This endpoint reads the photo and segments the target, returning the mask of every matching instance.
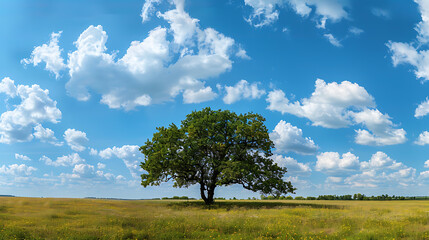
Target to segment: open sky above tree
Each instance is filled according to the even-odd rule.
[[[7,37],[0,38],[0,97],[4,103],[0,107],[0,193],[13,195],[83,197],[88,196],[146,198],[179,195],[199,196],[199,188],[171,189],[172,183],[166,183],[157,189],[140,187],[140,163],[144,156],[137,150],[156,131],[156,127],[180,122],[190,112],[208,107],[215,109],[228,109],[238,113],[256,112],[265,117],[270,137],[276,145],[272,159],[289,170],[284,179],[293,183],[298,195],[343,194],[359,192],[367,194],[425,195],[429,177],[428,87],[429,5],[423,0],[390,1],[302,0],[264,0],[216,1],[212,0],[72,1],[41,1],[19,0],[0,2],[0,34]],[[219,189],[219,197],[245,197],[258,195],[235,186]]]

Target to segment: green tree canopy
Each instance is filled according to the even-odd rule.
[[[290,182],[282,180],[287,171],[273,162],[271,149],[275,146],[270,138],[262,116],[258,114],[250,113],[238,115],[232,111],[213,110],[206,108],[200,111],[194,111],[183,120],[180,127],[172,124],[168,127],[158,127],[151,140],[147,141],[140,149],[145,156],[145,162],[141,162],[141,166],[147,173],[141,175],[143,187],[157,185],[170,180],[174,180],[174,187],[186,187],[199,183],[201,197],[207,205],[213,203],[214,191],[217,186],[240,184],[246,189],[264,194],[269,194],[277,196],[295,191]]]

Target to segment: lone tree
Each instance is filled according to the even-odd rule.
[[[141,166],[148,174],[141,174],[143,187],[157,185],[170,180],[174,180],[174,187],[186,187],[196,184],[200,185],[201,198],[208,204],[213,203],[215,187],[225,185],[240,184],[246,189],[276,196],[289,193],[295,190],[290,183],[282,179],[287,170],[275,164],[271,158],[271,149],[275,146],[269,138],[268,130],[263,123],[265,120],[261,115],[252,113],[238,115],[233,112],[220,110],[216,111],[206,108],[200,111],[195,111],[188,115],[179,127],[172,123],[168,128],[159,127],[151,140],[147,141],[139,150],[145,155],[145,162],[141,162]]]

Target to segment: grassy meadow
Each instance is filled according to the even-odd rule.
[[[135,201],[115,200],[82,199],[18,198],[0,198],[0,239],[169,239],[429,239],[429,201],[298,201],[294,200],[272,201],[219,201],[208,209],[200,201],[142,200]]]

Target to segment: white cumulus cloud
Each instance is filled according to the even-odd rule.
[[[4,165],[1,167],[0,168],[0,173],[3,174],[15,176],[30,176],[33,172],[37,170],[37,169],[31,166],[28,166],[24,164],[19,164],[21,165],[15,164],[13,164],[8,166]]]
[[[174,39],[174,43],[181,45],[193,45],[192,39],[197,33],[198,29],[199,31],[198,24],[199,20],[191,17],[189,15],[184,9],[185,0],[172,0],[177,8],[163,13],[158,12],[158,16],[166,20],[170,24]]]
[[[418,183],[419,178],[416,178],[416,169],[407,166],[401,162],[394,160],[385,153],[380,151],[378,151],[372,155],[369,161],[365,161],[359,162],[359,158],[350,152],[342,155],[342,158],[337,152],[330,152],[319,154],[315,170],[320,171],[328,175],[325,182],[327,186],[353,188],[357,189],[378,188],[406,188],[411,185]],[[420,180],[422,180],[426,177],[429,177],[429,170],[428,173],[424,172],[420,173]]]
[[[66,155],[59,157],[54,161],[53,160],[46,156],[42,156],[40,159],[40,161],[42,161],[47,165],[58,167],[61,166],[65,167],[69,166],[73,166],[77,164],[85,163],[85,159],[81,158],[78,153],[72,153],[74,154]]]
[[[282,90],[277,90],[271,91],[268,95],[267,102],[269,103],[268,110],[278,111],[282,113],[289,113],[301,117],[309,118],[315,126],[321,126],[329,128],[339,128],[346,127],[352,123],[350,113],[354,109],[363,109],[367,107],[374,107],[375,105],[373,97],[362,87],[355,83],[344,81],[339,84],[335,82],[327,83],[324,80],[318,79],[315,84],[316,89],[312,94],[310,98],[305,98],[300,101],[291,103]]]
[[[90,150],[89,154],[92,156],[97,156],[98,155],[98,151],[95,149],[91,148],[88,150]]]
[[[100,163],[97,163],[97,168],[100,169],[105,169],[106,167],[106,165],[102,163],[98,162]]]
[[[376,109],[366,109],[362,111],[355,113],[351,113],[354,119],[357,124],[362,124],[367,127],[369,131],[361,129],[356,130],[357,134],[355,140],[356,143],[363,145],[381,146],[398,144],[403,143],[407,140],[406,136],[406,131],[403,129],[395,129],[394,125],[387,114],[383,114]]]
[[[190,89],[186,89],[183,93],[183,99],[184,103],[198,103],[212,100],[216,98],[217,96],[218,95],[214,92],[213,91],[211,87],[207,87],[195,91]]]
[[[43,62],[46,64],[45,69],[55,74],[56,78],[59,78],[60,74],[59,75],[60,71],[66,68],[66,65],[64,64],[64,60],[61,56],[62,48],[61,50],[58,44],[62,31],[51,34],[51,38],[49,44],[44,44],[40,46],[35,47],[30,57],[22,60],[20,62],[26,65],[28,64],[32,64],[35,66]]]
[[[182,94],[184,103],[197,103],[214,99],[218,95],[213,92],[211,87],[205,85],[205,80],[214,78],[232,68],[232,63],[231,57],[235,56],[241,49],[232,38],[226,36],[212,28],[202,29],[199,24],[199,20],[191,17],[184,9],[184,1],[176,0],[172,2],[175,8],[163,13],[158,12],[157,16],[169,23],[169,28],[157,27],[150,31],[147,37],[141,41],[132,41],[125,55],[118,59],[116,54],[111,54],[107,52],[106,44],[108,37],[102,26],[90,26],[81,34],[75,43],[76,50],[68,54],[68,65],[70,80],[66,83],[66,88],[70,95],[81,101],[88,101],[91,96],[90,92],[101,95],[101,103],[106,104],[109,108],[131,110],[137,107],[172,101],[177,95]],[[145,1],[146,11],[145,15],[152,10],[153,5],[160,1]]]
[[[400,64],[410,64],[415,68],[414,72],[417,78],[422,80],[422,82],[429,80],[429,50],[424,45],[429,42],[429,4],[427,0],[414,0],[418,5],[422,20],[418,23],[415,29],[417,32],[417,37],[418,47],[416,47],[411,43],[396,42],[390,41],[386,44],[390,51],[392,55],[392,60],[395,67]]]
[[[359,157],[349,152],[342,154],[342,156],[337,152],[325,152],[318,155],[315,169],[318,171],[322,171],[333,174],[343,174],[350,171],[354,171],[358,169],[360,164],[359,161]]]
[[[87,148],[85,146],[89,140],[86,135],[86,133],[78,130],[72,129],[67,129],[64,133],[64,138],[65,140],[72,150],[81,152]]]
[[[290,157],[286,157],[281,155],[274,154],[272,157],[273,160],[278,166],[287,168],[288,173],[293,174],[308,173],[312,171],[309,165],[310,164],[307,164],[301,163],[294,159]]]
[[[390,41],[386,44],[392,54],[392,62],[395,67],[401,64],[410,64],[415,68],[414,72],[417,78],[422,80],[423,82],[429,80],[429,50],[420,50],[415,47],[410,43],[394,42]]]
[[[73,173],[77,175],[81,178],[90,178],[94,176],[95,175],[94,166],[88,164],[82,163],[80,164],[76,164],[73,169]]]
[[[52,130],[48,128],[44,128],[41,124],[37,124],[34,128],[34,132],[33,134],[35,138],[40,140],[42,142],[47,142],[56,146],[62,146],[63,144],[63,142],[58,142],[58,141],[54,134],[53,130]]]
[[[356,143],[363,145],[371,145],[380,146],[398,144],[402,143],[406,141],[406,131],[403,129],[397,129],[387,114],[382,114],[378,109],[374,109],[375,105],[374,98],[362,87],[355,83],[344,81],[339,84],[335,82],[327,83],[319,78],[316,82],[316,88],[310,98],[305,98],[300,101],[290,102],[282,90],[274,90],[269,92],[267,100],[269,104],[268,109],[274,111],[278,111],[282,113],[289,113],[299,117],[305,117],[312,121],[313,126],[320,126],[328,128],[342,128],[358,124],[364,125],[368,130],[361,129],[357,130]]]
[[[372,155],[371,159],[367,162],[361,162],[361,168],[366,170],[371,169],[380,169],[384,168],[393,169],[398,169],[404,166],[403,164],[399,162],[399,163],[394,160],[391,159],[386,153],[379,151]]]
[[[258,99],[264,95],[266,93],[265,90],[261,89],[258,88],[258,83],[254,83],[250,84],[245,80],[241,80],[234,86],[225,86],[226,94],[223,99],[224,103],[229,104],[231,104],[238,101],[242,99]]]
[[[14,81],[8,77],[5,77],[0,83],[0,93],[4,93],[10,97],[15,97],[17,94],[17,86],[15,86]]]
[[[14,81],[8,78],[4,78],[0,84],[0,92],[6,93],[10,97],[18,97],[21,101],[13,110],[7,111],[1,114],[0,119],[0,142],[3,143],[23,142],[33,140],[33,129],[44,122],[58,123],[61,118],[61,112],[56,105],[57,103],[49,97],[49,91],[41,89],[39,85],[35,84],[31,86],[25,85],[19,85],[15,86]]]
[[[415,144],[423,146],[424,145],[425,145],[429,144],[429,132],[427,131],[425,131],[421,133],[418,138],[415,142]]]
[[[272,24],[274,22],[278,20],[279,14],[278,6],[284,5],[283,0],[244,0],[245,5],[247,5],[253,8],[253,10],[252,14],[248,17],[247,21],[252,25],[255,27],[261,27]]]
[[[429,41],[429,2],[426,0],[415,0],[415,1],[419,6],[419,8],[421,15],[422,20],[418,23],[415,29],[417,31],[418,35],[418,40],[422,43],[428,43]]]
[[[415,115],[413,115],[417,118],[422,117],[428,114],[429,112],[429,100],[427,97],[426,100],[420,104],[419,105],[416,109],[415,111]]]
[[[312,139],[308,137],[303,137],[302,130],[297,127],[290,124],[282,120],[276,125],[276,126],[272,133],[270,133],[270,138],[275,144],[276,151],[281,153],[294,152],[306,155],[311,154],[315,154],[318,148]]]
[[[345,184],[352,187],[363,188],[373,188],[380,187],[378,188],[395,187],[395,188],[402,187],[406,187],[410,185],[415,183],[416,179],[416,169],[407,166],[400,162],[395,161],[385,153],[380,151],[379,151],[372,155],[370,160],[368,161],[361,162],[360,166],[361,172],[350,176],[345,178],[344,181]]]
[[[253,10],[251,14],[247,19],[250,24],[256,27],[261,27],[269,25],[278,20],[281,8],[290,7],[299,15],[303,17],[308,17],[313,12],[318,20],[318,27],[325,28],[326,22],[327,20],[335,22],[348,18],[348,14],[346,10],[347,5],[347,1],[341,0],[244,0],[245,5],[250,6]]]
[[[238,49],[237,53],[236,51],[236,56],[242,59],[249,60],[251,59],[251,57],[247,55],[247,51],[245,50],[240,46]]]
[[[15,154],[15,159],[19,160],[30,161],[32,160],[27,156],[16,153]]]
[[[94,166],[89,164],[83,163],[78,164],[74,165],[71,175],[70,173],[61,173],[59,176],[63,184],[67,181],[72,182],[89,184],[87,183],[93,183],[97,184],[109,182],[121,182],[126,179],[120,175],[116,176],[113,174],[108,172],[104,172],[100,170],[96,170]]]
[[[399,170],[394,172],[378,172],[374,170],[363,171],[362,173],[356,174],[349,177],[345,178],[344,182],[348,185],[352,187],[365,188],[385,188],[390,187],[397,188],[402,187],[407,188],[411,184],[416,183],[416,169],[409,167],[408,168]]]
[[[244,59],[249,59],[244,49],[231,38],[226,36],[212,28],[201,28],[199,20],[191,17],[185,10],[185,0],[171,0],[173,9],[163,12],[157,12],[156,16],[169,24],[165,27],[157,27],[148,32],[145,38],[131,42],[125,54],[121,57],[117,51],[108,51],[106,46],[108,35],[101,25],[96,26],[92,25],[82,32],[74,43],[76,49],[68,53],[66,63],[54,69],[63,69],[68,70],[69,80],[66,84],[66,88],[69,95],[81,101],[88,101],[93,94],[100,96],[100,103],[114,109],[132,110],[140,106],[145,106],[172,101],[182,93],[184,103],[198,103],[214,99],[217,95],[210,86],[206,86],[206,80],[213,79],[230,70],[233,63],[232,58],[236,57]],[[163,0],[146,0],[143,6],[141,15],[143,22],[147,21],[155,10],[155,5],[160,4]],[[61,51],[58,46],[59,33],[53,35],[50,45],[45,47],[54,46],[58,51],[58,57]],[[23,62],[30,62],[31,59],[24,59]]]
[[[149,20],[151,15],[152,15],[155,10],[155,5],[159,4],[162,1],[160,0],[146,0],[142,8],[141,14],[142,20],[142,22],[145,22]]]
[[[140,168],[140,163],[143,159],[143,153],[142,155],[139,149],[139,146],[135,145],[125,145],[121,147],[119,147],[107,148],[103,150],[99,151],[99,156],[104,159],[118,158],[121,159],[129,170],[133,178],[137,179],[139,178],[142,171],[141,166]]]

